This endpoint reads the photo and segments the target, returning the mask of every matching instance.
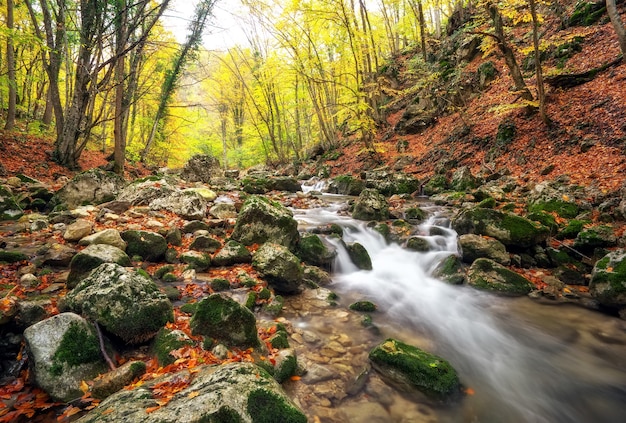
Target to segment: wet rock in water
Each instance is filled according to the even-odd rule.
[[[66,241],[78,241],[84,237],[88,236],[91,232],[93,226],[91,222],[82,219],[78,219],[70,225],[68,225],[63,236]]]
[[[276,291],[289,294],[298,292],[301,288],[303,277],[303,270],[299,259],[286,248],[285,246],[269,242],[264,244],[254,253],[253,258],[252,265],[267,281]]]
[[[124,251],[126,248],[126,242],[122,238],[118,230],[112,228],[106,229],[80,239],[79,244],[80,245],[104,244],[113,246],[118,248]]]
[[[496,210],[476,207],[464,210],[452,220],[452,227],[459,235],[468,234],[486,235],[494,238],[501,242],[506,246],[517,248],[529,248],[545,242],[550,233],[548,228],[538,223],[517,215]]]
[[[367,221],[372,220],[379,221],[387,219],[389,216],[389,206],[384,196],[375,189],[367,188],[362,191],[355,203],[352,215],[353,219],[363,220]]]
[[[195,335],[202,335],[214,338],[230,346],[245,348],[255,348],[261,345],[257,334],[256,319],[253,313],[245,307],[232,299],[218,294],[214,294],[205,298],[198,303],[197,308],[190,322],[191,331]]]
[[[99,323],[105,330],[130,344],[136,344],[148,341],[169,321],[173,321],[173,312],[172,305],[168,298],[163,294],[145,271],[131,271],[113,263],[105,263],[96,268],[88,277],[80,281],[76,287],[67,294],[63,302],[64,307]]]
[[[121,422],[134,423],[151,421],[196,423],[207,422],[237,422],[270,423],[277,422],[306,423],[306,417],[290,400],[279,385],[266,371],[251,363],[233,363],[219,366],[198,366],[193,375],[185,371],[161,377],[131,390],[123,390],[107,398],[97,407],[75,423],[116,423]],[[173,385],[184,386],[168,403],[158,408],[152,389],[157,383],[161,386]]]
[[[329,247],[317,234],[307,234],[302,236],[298,245],[297,253],[300,258],[307,263],[325,268],[329,268],[336,256],[336,252],[334,248]]]
[[[303,268],[303,282],[308,285],[312,287],[323,286],[331,284],[331,278],[329,273],[315,266],[306,266],[306,264]]]
[[[266,198],[259,196],[250,196],[244,203],[237,219],[231,238],[232,239],[239,242],[244,245],[261,244],[266,242],[270,242],[282,245],[292,250],[297,245],[300,236],[297,228],[298,224],[290,210],[276,202],[272,202]]]
[[[369,356],[373,366],[379,373],[383,379],[398,389],[405,392],[413,392],[418,391],[423,393],[430,398],[438,400],[448,400],[460,393],[460,384],[458,376],[454,368],[444,359],[415,347],[390,338],[380,344],[370,351]]]
[[[505,246],[498,240],[473,234],[464,234],[459,237],[459,243],[462,253],[462,260],[466,263],[470,264],[479,258],[489,258],[502,265],[506,266],[510,264],[510,257],[506,250]]]
[[[65,204],[70,210],[85,204],[99,204],[113,200],[123,188],[126,184],[123,178],[114,173],[95,168],[77,175],[58,191],[51,200],[51,205]]]
[[[466,280],[466,274],[460,258],[455,254],[451,254],[442,260],[434,269],[432,275],[436,278],[453,285],[462,285]]]
[[[517,296],[527,295],[534,289],[534,285],[527,279],[490,259],[481,258],[474,261],[468,272],[468,284],[478,289],[494,292],[506,295]]]
[[[98,337],[94,327],[81,317],[73,313],[62,313],[47,319],[27,328],[24,332],[24,337],[29,353],[29,364],[36,384],[48,393],[55,401],[68,402],[81,397],[84,393],[80,390],[81,382],[95,377],[106,369],[106,365],[102,357]]]
[[[296,375],[298,368],[298,364],[295,350],[290,348],[279,351],[275,358],[275,362],[273,376],[276,381],[280,383],[284,382],[292,376]]]
[[[118,248],[107,244],[93,244],[88,246],[73,257],[70,263],[70,270],[66,283],[68,288],[74,288],[80,280],[84,278],[94,269],[104,263],[115,263],[121,266],[132,266],[130,258],[125,252]]]
[[[128,230],[121,233],[122,238],[127,244],[126,252],[130,257],[139,256],[145,260],[155,262],[160,260],[164,256],[167,249],[167,242],[163,236],[155,232],[136,230]]]
[[[63,266],[68,266],[73,258],[77,253],[75,249],[70,247],[63,244],[54,243],[48,248],[44,254],[43,259],[43,265],[65,267]]]
[[[418,252],[428,252],[432,250],[432,246],[430,242],[426,237],[418,236],[414,236],[409,238],[406,245],[407,249]]]
[[[182,191],[175,191],[164,197],[154,199],[149,203],[149,207],[153,210],[166,210],[176,214],[185,219],[191,220],[195,220],[204,218],[206,214],[206,209],[208,204],[207,200],[199,193],[192,190],[184,190]]]
[[[357,268],[364,270],[372,270],[372,263],[369,254],[363,245],[357,242],[352,242],[354,243],[347,244],[346,247],[350,258]]]
[[[252,256],[248,249],[241,244],[233,240],[229,240],[224,246],[213,258],[213,264],[216,266],[230,266],[242,263],[250,263],[252,260]]]
[[[617,250],[608,254],[596,263],[593,269],[589,290],[593,298],[604,306],[622,308],[626,307],[626,250]]]

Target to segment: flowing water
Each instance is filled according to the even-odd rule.
[[[351,262],[340,242],[334,242],[338,255],[333,271],[333,282],[330,288],[339,295],[344,306],[357,299],[370,299],[379,308],[372,318],[381,331],[378,340],[394,337],[434,353],[448,360],[457,370],[468,394],[456,404],[428,407],[423,419],[389,409],[389,400],[381,405],[389,411],[388,418],[365,418],[346,405],[343,411],[346,421],[502,422],[572,423],[576,422],[626,422],[626,321],[571,305],[543,305],[526,298],[504,298],[463,286],[450,286],[430,276],[430,272],[442,258],[457,251],[456,234],[447,227],[447,220],[437,208],[427,207],[432,217],[415,232],[429,235],[431,226],[440,226],[437,236],[430,237],[434,250],[427,253],[409,251],[396,244],[389,244],[376,232],[345,215],[345,201],[337,196],[328,207],[310,210],[295,210],[295,216],[303,229],[333,223],[343,226],[345,242],[358,242],[366,248],[372,259],[373,271],[358,270]],[[350,402],[350,398],[334,403],[338,410]],[[376,399],[370,396],[358,408]],[[420,400],[402,401],[405,406]]]

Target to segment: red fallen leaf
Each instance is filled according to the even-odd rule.
[[[298,381],[301,380],[301,377],[296,375],[294,375],[290,377],[290,380],[294,381]]]
[[[146,409],[145,410],[146,413],[149,414],[161,408],[161,406],[157,406],[153,407],[150,407]]]

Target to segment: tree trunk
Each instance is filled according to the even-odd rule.
[[[116,83],[115,96],[114,125],[114,163],[113,170],[116,174],[124,176],[124,169],[126,146],[126,132],[124,123],[126,112],[125,101],[125,57],[124,50],[126,46],[127,36],[127,18],[128,10],[124,0],[117,0],[116,5],[116,11],[117,15],[116,22],[116,50],[117,60],[115,66],[115,79]]]
[[[419,22],[420,28],[420,34],[422,50],[423,59],[426,64],[427,61],[427,49],[426,45],[425,26],[425,20],[423,10],[422,2],[420,0],[418,3]]]
[[[606,0],[607,11],[615,32],[617,36],[621,51],[623,56],[623,60],[626,61],[626,31],[616,6],[616,0]]]
[[[532,101],[533,97],[525,82],[521,71],[515,57],[514,52],[507,42],[505,37],[502,17],[496,5],[490,2],[488,2],[486,6],[489,14],[492,19],[494,24],[495,36],[498,41],[497,43],[499,48],[505,59],[505,62],[509,70],[515,86],[516,90],[524,100]]]
[[[541,119],[546,125],[550,122],[546,111],[546,100],[541,61],[539,46],[538,23],[535,0],[528,0],[530,6],[530,10],[533,23],[533,41],[535,65],[539,106],[539,111]]]
[[[14,4],[13,0],[7,0],[7,28],[10,32],[7,36],[7,60],[9,91],[9,98],[7,114],[4,130],[11,130],[15,127],[16,109],[17,85],[15,67],[15,60],[13,39],[14,19]]]

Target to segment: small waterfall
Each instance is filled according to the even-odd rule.
[[[585,351],[570,349],[571,343],[544,332],[514,315],[508,308],[526,299],[503,298],[466,287],[448,285],[432,277],[430,273],[440,260],[451,253],[457,253],[456,233],[445,226],[445,221],[436,215],[417,228],[418,232],[432,241],[435,251],[420,253],[407,250],[396,244],[387,244],[381,235],[364,224],[328,210],[298,211],[296,218],[309,224],[335,223],[344,227],[344,242],[358,242],[366,248],[372,260],[373,271],[358,270],[351,262],[341,242],[333,242],[338,251],[332,288],[340,294],[370,299],[380,307],[374,321],[381,321],[386,335],[400,337],[449,360],[459,372],[462,382],[476,394],[463,399],[463,415],[472,414],[473,418],[452,421],[564,423],[620,421],[626,408],[626,374],[623,368],[614,373],[606,361]]]

